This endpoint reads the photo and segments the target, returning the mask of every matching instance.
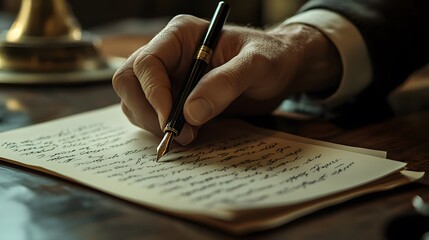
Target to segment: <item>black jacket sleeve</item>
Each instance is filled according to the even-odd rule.
[[[369,115],[383,117],[391,113],[388,107],[386,98],[388,94],[414,71],[429,62],[429,0],[309,0],[299,11],[307,11],[311,9],[325,9],[333,11],[343,16],[352,22],[359,30],[367,46],[373,69],[373,83],[351,102],[337,109],[341,114],[350,117],[361,118]]]

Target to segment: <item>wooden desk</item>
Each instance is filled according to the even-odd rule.
[[[236,237],[202,225],[162,214],[71,182],[5,163],[0,163],[0,240],[9,233],[20,239],[68,239],[241,239],[384,239],[387,229],[403,217],[413,212],[411,201],[412,197],[418,194],[427,200],[429,196],[429,187],[417,183],[389,191],[369,195],[311,214],[291,223],[275,229],[242,237]],[[388,158],[408,162],[411,170],[429,171],[429,110],[353,129],[343,129],[330,122],[320,120],[304,121],[289,120],[279,117],[267,118],[273,128],[302,136],[354,146],[384,150],[388,152]],[[14,112],[9,113],[10,118],[0,122],[0,126],[28,125],[120,102],[111,87],[110,81],[104,83],[78,86],[34,87],[0,87],[0,95]],[[411,229],[392,228],[410,233]]]

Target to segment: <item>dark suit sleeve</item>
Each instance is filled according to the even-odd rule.
[[[363,113],[382,117],[390,114],[386,98],[389,92],[401,83],[414,71],[429,62],[429,10],[429,0],[310,0],[299,11],[307,11],[313,9],[327,9],[336,12],[351,21],[359,30],[367,46],[373,69],[373,83],[351,102],[337,109],[342,115],[361,118]]]

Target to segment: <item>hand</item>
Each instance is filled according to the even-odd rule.
[[[304,25],[296,24],[292,25],[281,25],[267,31],[235,26],[225,26],[213,55],[209,69],[189,96],[184,106],[184,115],[187,122],[179,136],[174,139],[184,145],[194,140],[197,134],[198,127],[223,112],[236,115],[265,114],[276,108],[287,95],[300,92],[315,92],[322,91],[336,85],[341,74],[341,66],[337,52],[330,42],[317,30]],[[201,37],[209,23],[204,20],[192,16],[180,15],[171,20],[169,24],[147,44],[132,54],[113,76],[113,86],[121,100],[123,111],[132,123],[160,136],[172,108],[173,98],[184,81]]]

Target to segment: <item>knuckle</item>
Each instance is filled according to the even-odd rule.
[[[134,71],[136,74],[138,78],[143,91],[144,92],[147,99],[151,99],[153,97],[153,93],[156,92],[156,89],[158,86],[157,82],[151,77],[151,71],[153,65],[153,61],[156,60],[154,55],[148,54],[150,55],[141,56],[137,57],[137,58],[134,64]]]
[[[138,77],[140,78],[144,72],[146,67],[147,68],[150,67],[151,63],[152,65],[151,61],[152,55],[150,54],[139,54],[136,58],[134,62],[133,63],[133,67],[132,65],[133,70],[137,76]]]
[[[118,72],[117,70],[112,78],[112,86],[115,90],[115,91],[119,90],[119,88],[121,84],[121,80],[124,76],[124,71],[122,70],[118,70]]]
[[[159,37],[173,36],[177,39],[181,39],[185,36],[192,35],[190,36],[195,35],[196,31],[199,31],[196,29],[202,29],[202,27],[208,24],[208,22],[204,20],[191,15],[184,14],[180,14],[172,18],[165,28],[160,32]]]
[[[185,25],[191,22],[194,22],[197,18],[191,15],[185,14],[180,14],[175,16],[170,20],[170,21],[167,26],[172,26],[176,25],[180,26]]]
[[[270,56],[269,52],[264,49],[265,47],[260,44],[256,43],[254,43],[252,47],[254,50],[249,54],[248,58],[251,64],[255,66],[261,66],[261,65],[265,67],[271,65],[272,60],[270,57]]]
[[[264,67],[268,67],[273,66],[274,63],[278,62],[279,58],[282,54],[278,54],[284,52],[285,45],[282,41],[276,38],[269,36],[262,36],[258,34],[255,41],[249,42],[247,44],[247,49],[249,53],[250,51],[251,60],[253,64],[263,64]]]
[[[112,86],[116,93],[121,97],[123,90],[128,79],[130,79],[135,78],[134,71],[130,68],[122,68],[124,69],[119,69],[114,75],[112,78]]]
[[[249,66],[255,66],[251,69],[257,69],[264,73],[267,80],[273,75],[275,75],[278,71],[283,69],[283,62],[280,55],[274,50],[266,46],[261,43],[253,43],[251,47],[248,49],[247,60]],[[277,49],[279,48],[274,48]]]
[[[169,80],[164,78],[164,74],[159,74],[166,69],[160,69],[159,63],[162,61],[154,55],[149,54],[142,58],[138,60],[135,64],[135,71],[139,82],[143,92],[147,100],[152,103],[155,99],[159,98],[161,93],[168,91],[170,91],[171,87]]]
[[[189,15],[183,14],[182,14],[174,16],[167,25],[158,35],[159,37],[163,38],[167,36],[167,35],[171,35],[177,38],[177,37],[181,35],[183,30],[187,27],[187,25],[191,24],[195,21],[195,17]]]
[[[133,72],[137,77],[139,80],[141,84],[145,84],[150,78],[151,69],[154,68],[155,63],[158,59],[152,54],[142,54],[138,56],[137,57],[133,64]]]
[[[249,54],[247,61],[249,66],[255,66],[252,69],[255,73],[251,86],[246,93],[254,99],[267,99],[279,93],[282,89],[285,73],[288,70],[285,66],[285,61],[282,56],[284,46],[274,39],[269,39],[263,38],[259,41],[252,42],[248,45],[246,50]],[[268,44],[263,44],[261,40],[268,40]]]
[[[159,87],[156,83],[147,81],[146,80],[144,84],[142,84],[144,93],[147,99],[150,101],[156,97],[157,88],[159,88]]]

